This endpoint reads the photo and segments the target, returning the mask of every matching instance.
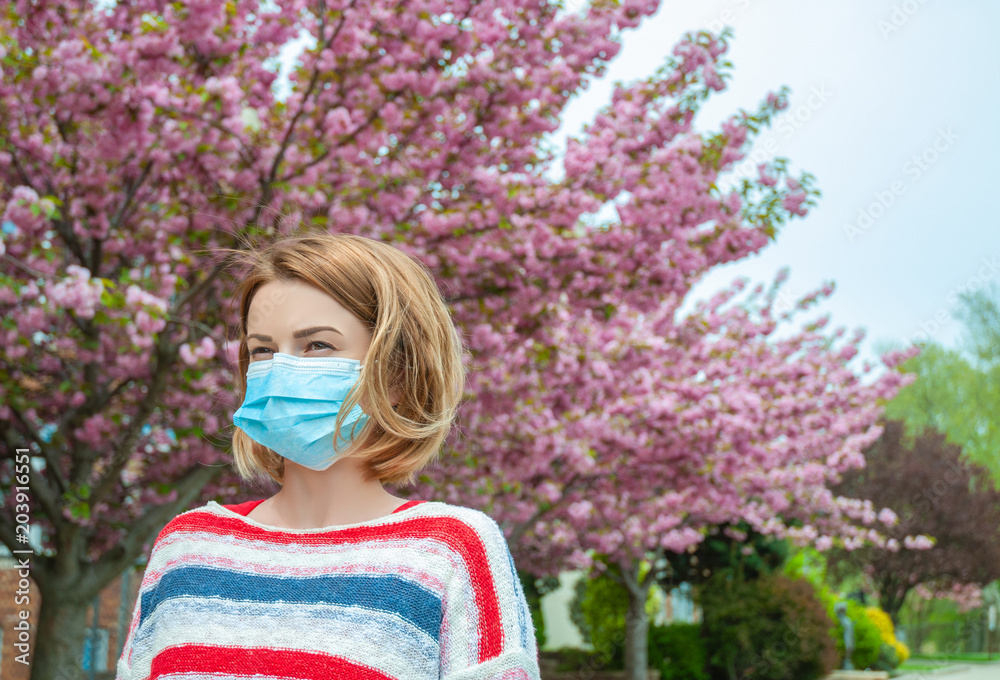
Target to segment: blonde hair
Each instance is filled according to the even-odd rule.
[[[247,325],[250,304],[258,288],[266,282],[300,280],[321,289],[366,324],[373,334],[361,377],[339,411],[335,426],[338,432],[344,416],[363,398],[370,419],[341,457],[362,457],[366,481],[376,478],[393,486],[413,484],[417,473],[434,460],[449,433],[464,391],[463,346],[446,304],[429,271],[421,262],[387,243],[355,235],[323,232],[288,236],[260,247],[231,252],[250,269],[235,290],[234,300],[239,304],[238,394],[241,404],[245,395],[248,364]],[[264,474],[283,485],[284,458],[235,427],[232,444],[236,470],[244,480],[265,480]],[[399,398],[395,408],[391,402],[390,389],[397,386]]]

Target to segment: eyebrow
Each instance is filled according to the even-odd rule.
[[[344,336],[338,329],[328,326],[320,326],[297,330],[293,332],[293,338],[297,339],[311,335],[321,331],[329,330],[341,335]],[[248,339],[254,338],[266,342],[270,342],[274,340],[271,336],[255,333],[247,336]]]

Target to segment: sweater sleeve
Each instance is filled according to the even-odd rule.
[[[477,510],[470,525],[474,531],[466,542],[464,567],[455,571],[450,579],[444,604],[440,636],[441,648],[440,679],[445,680],[540,680],[535,631],[530,612],[505,536],[497,523],[488,515]]]

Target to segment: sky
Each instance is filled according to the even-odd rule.
[[[786,0],[662,0],[658,13],[622,34],[623,47],[604,75],[572,99],[552,140],[564,149],[567,136],[578,134],[609,101],[614,81],[629,82],[652,74],[687,30],[730,28],[734,31],[727,56],[734,66],[727,89],[706,100],[695,122],[698,130],[712,130],[740,108],[754,110],[768,93],[786,85],[791,89],[788,108],[756,139],[754,161],[779,156],[789,159],[793,176],[804,170],[814,175],[822,196],[807,216],[787,223],[773,242],[757,254],[713,270],[695,286],[680,313],[741,277],[768,284],[782,266],[791,270],[782,298],[785,304],[832,281],[836,292],[801,318],[810,320],[829,313],[830,328],[863,329],[866,335],[858,361],[876,361],[883,350],[931,340],[953,348],[961,345],[961,325],[953,315],[959,293],[1000,284],[1000,223],[992,211],[996,180],[995,160],[1000,154],[1000,49],[993,33],[1000,22],[1000,3],[993,0],[847,0],[821,3]],[[306,42],[296,41],[287,45],[278,62],[285,73]],[[586,0],[563,0],[570,9],[579,9]]]
[[[812,172],[823,195],[807,216],[787,223],[775,240],[758,254],[713,270],[693,290],[688,303],[708,297],[740,276],[768,284],[783,265],[791,270],[785,290],[795,299],[833,280],[836,292],[803,318],[830,314],[830,327],[862,328],[867,332],[859,359],[875,360],[887,344],[931,340],[956,348],[961,343],[961,325],[952,315],[958,293],[1000,283],[1000,224],[992,210],[997,193],[995,163],[1000,151],[1000,52],[994,30],[1000,22],[1000,3],[983,0],[839,0],[835,3],[809,3],[786,0],[663,0],[658,13],[622,36],[623,47],[605,74],[569,104],[555,139],[564,145],[567,135],[577,134],[609,100],[614,81],[629,82],[652,74],[686,31],[730,25],[734,32],[728,56],[734,67],[726,90],[711,97],[699,112],[696,128],[709,131],[740,108],[752,110],[772,91],[790,86],[789,106],[759,138],[754,148],[761,157],[784,156],[794,171]]]

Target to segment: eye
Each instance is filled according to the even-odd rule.
[[[336,348],[322,341],[311,341],[306,347],[307,351],[315,345],[319,349],[328,349],[338,351]],[[257,355],[261,351],[270,352],[271,350],[266,347],[258,347],[248,353],[252,356]]]

